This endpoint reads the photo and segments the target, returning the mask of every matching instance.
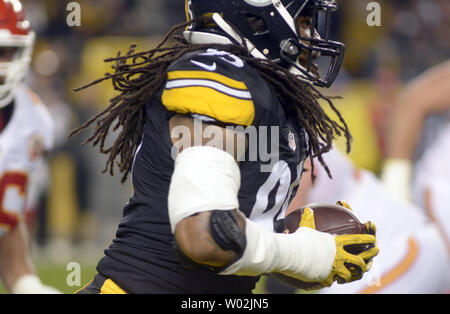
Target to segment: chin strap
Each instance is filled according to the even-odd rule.
[[[299,68],[304,69],[305,72],[307,70],[297,62],[295,62],[296,66],[292,65],[291,66],[289,69],[289,72],[295,75],[296,75],[297,79],[299,79],[299,80],[307,83],[311,83],[311,80],[310,80],[305,76],[303,72],[301,72]]]
[[[284,20],[289,27],[290,27],[294,34],[298,35],[297,32],[297,28],[295,24],[295,22],[293,18],[287,10],[285,6],[282,4],[280,0],[272,0],[273,5],[280,15]]]
[[[258,50],[249,40],[240,36],[218,13],[214,13],[212,17],[213,20],[220,29],[226,33],[229,37],[221,35],[204,32],[196,31],[185,31],[183,34],[185,39],[189,42],[195,44],[209,44],[213,43],[220,44],[233,44],[233,40],[238,44],[242,46],[246,45],[250,52],[253,57],[263,59],[267,59],[265,55]]]
[[[232,38],[239,44],[242,46],[246,45],[248,49],[252,56],[256,58],[265,59],[267,59],[264,54],[259,51],[254,45],[254,44],[247,39],[240,36],[218,13],[214,13],[212,17],[213,21],[227,34]]]

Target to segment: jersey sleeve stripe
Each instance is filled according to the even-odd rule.
[[[191,87],[198,86],[211,88],[217,91],[233,97],[248,100],[252,99],[250,92],[241,90],[234,89],[217,82],[208,80],[194,79],[183,79],[177,80],[168,81],[165,88],[166,90],[175,89],[173,88]]]
[[[243,99],[228,95],[209,87],[199,86],[187,86],[182,88],[164,89],[161,99],[164,106],[170,111],[185,114],[197,114],[207,116],[219,121],[238,125],[249,126],[253,123],[255,116],[254,102],[250,99]]]
[[[173,71],[168,73],[168,81],[182,79],[203,79],[217,82],[231,88],[248,91],[248,89],[245,83],[240,81],[237,81],[223,75],[217,73],[204,71]]]

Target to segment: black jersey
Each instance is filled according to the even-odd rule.
[[[172,64],[168,70],[166,84],[147,106],[145,127],[142,142],[136,154],[132,172],[134,194],[125,207],[122,220],[119,226],[116,237],[98,266],[98,273],[110,278],[126,291],[133,293],[251,293],[259,277],[225,276],[185,269],[181,265],[175,253],[168,212],[168,192],[174,167],[173,148],[168,120],[177,113],[191,115],[203,121],[219,122],[245,132],[248,137],[248,147],[244,160],[240,161],[241,185],[238,197],[240,209],[248,218],[272,231],[277,220],[283,218],[291,197],[296,191],[306,153],[306,136],[302,127],[294,124],[286,115],[276,95],[256,70],[237,57],[225,52],[209,49],[187,54]]]

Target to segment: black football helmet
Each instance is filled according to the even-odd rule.
[[[211,17],[214,22],[209,24],[199,23],[192,25],[185,33],[185,38],[192,43],[226,43],[243,44],[242,37],[253,56],[268,59],[283,66],[288,67],[294,73],[318,86],[329,87],[335,80],[342,64],[345,50],[345,45],[339,42],[329,40],[328,36],[329,30],[330,14],[338,8],[335,0],[186,0],[186,12],[188,20],[198,17],[205,16]],[[311,71],[315,66],[314,60],[319,56],[319,63],[326,58],[328,61],[324,72],[319,76]],[[306,35],[300,31],[298,20],[301,16],[307,18],[309,30]],[[324,30],[319,37],[317,30],[320,26]],[[303,63],[298,62],[301,56]]]

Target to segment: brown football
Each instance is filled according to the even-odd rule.
[[[307,206],[312,209],[314,214],[316,229],[319,231],[337,235],[366,233],[365,225],[359,221],[352,211],[340,205],[324,204],[312,204]],[[275,231],[279,233],[294,233],[298,228],[303,212],[303,207],[294,211],[284,218],[277,227]]]
[[[355,234],[366,234],[367,232],[365,225],[356,217],[352,211],[340,205],[324,204],[313,204],[306,206],[313,210],[316,230],[336,235]],[[304,208],[301,208],[294,211],[287,216],[275,227],[275,232],[280,233],[294,233],[299,227]],[[284,283],[295,288],[308,290],[315,289],[318,285],[318,283],[305,282],[279,273],[272,273],[271,276]],[[345,249],[351,253],[355,253],[365,248],[358,247],[348,247]]]

